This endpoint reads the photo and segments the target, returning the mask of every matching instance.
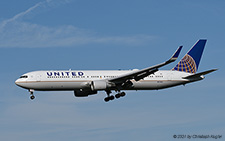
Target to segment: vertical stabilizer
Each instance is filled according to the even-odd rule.
[[[181,71],[191,73],[196,73],[198,69],[199,64],[201,59],[202,54],[207,40],[203,39],[202,39],[198,41],[190,50],[179,62],[172,70]]]

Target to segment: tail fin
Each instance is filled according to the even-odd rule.
[[[198,69],[199,64],[201,59],[202,54],[207,40],[203,39],[202,39],[198,41],[190,50],[179,62],[172,70],[180,71],[185,72],[192,73],[196,73]]]

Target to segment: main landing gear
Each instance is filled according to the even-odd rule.
[[[107,97],[103,100],[106,102],[111,101],[109,100],[114,100],[114,96],[112,95]]]
[[[117,99],[121,97],[123,97],[127,94],[124,92],[122,92],[115,95],[115,96]]]
[[[124,97],[126,95],[125,92],[119,92],[119,93],[115,95],[115,97],[112,95],[110,95],[111,91],[106,91],[106,92],[108,96],[103,100],[106,102],[111,101],[109,100],[114,100],[116,96],[117,99],[121,97]]]
[[[33,93],[34,93],[34,90],[32,89],[29,90],[31,96],[30,97],[31,100],[35,99],[35,97]]]

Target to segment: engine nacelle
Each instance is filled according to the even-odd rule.
[[[104,80],[94,80],[96,81],[92,81],[91,84],[91,89],[92,91],[97,90],[105,90],[107,87],[107,82]]]
[[[92,90],[89,91],[85,90],[83,91],[79,90],[75,90],[74,93],[75,96],[78,97],[87,97],[89,95],[97,94],[97,91],[90,91]]]

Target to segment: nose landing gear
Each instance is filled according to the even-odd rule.
[[[35,97],[33,93],[34,93],[34,90],[32,89],[29,90],[31,96],[30,97],[31,100],[35,99]]]

